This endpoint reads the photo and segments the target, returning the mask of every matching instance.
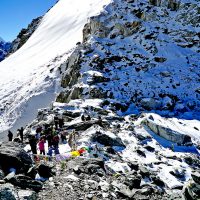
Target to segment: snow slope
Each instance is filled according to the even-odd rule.
[[[71,49],[75,46],[77,42],[82,41],[82,30],[89,17],[97,14],[105,4],[109,4],[110,0],[87,0],[83,1],[75,0],[60,0],[43,18],[38,28],[23,47],[0,64],[0,133],[12,126],[25,110],[25,108],[30,98],[45,92],[49,95],[53,95],[50,101],[54,98],[56,85],[56,78],[58,75],[57,68],[68,56]],[[60,56],[54,63],[53,58]],[[50,102],[46,102],[47,106]],[[53,72],[50,74],[50,70]],[[42,97],[40,101],[43,101]],[[61,55],[65,54],[64,57]]]

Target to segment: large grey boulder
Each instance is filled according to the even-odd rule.
[[[30,177],[22,175],[23,174],[20,174],[13,177],[13,178],[8,181],[15,186],[17,186],[23,189],[29,188],[30,189],[37,191],[41,190],[43,185],[40,181],[32,180]]]
[[[54,173],[52,171],[52,167],[45,164],[40,164],[37,168],[37,170],[40,176],[44,178],[48,178],[54,175]]]
[[[153,119],[147,118],[143,120],[143,124],[144,124],[149,128],[155,133],[160,136],[168,140],[176,143],[180,145],[192,145],[191,137],[182,133],[175,131],[169,128],[168,128],[156,123]]]
[[[114,137],[110,137],[109,135],[99,132],[97,132],[92,136],[91,140],[94,142],[97,142],[105,146],[120,146],[125,147],[125,146],[120,138],[116,136],[114,139]]]
[[[14,168],[18,171],[24,171],[32,165],[32,160],[30,156],[28,155],[20,144],[11,142],[7,142],[9,143],[5,143],[1,144],[0,149],[0,165],[4,172],[8,173],[10,168]]]

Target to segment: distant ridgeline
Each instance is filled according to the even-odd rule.
[[[33,33],[35,31],[39,24],[42,18],[43,17],[38,17],[38,18],[31,20],[33,21],[29,24],[27,28],[23,28],[17,36],[18,37],[14,40],[13,40],[12,44],[12,48],[10,49],[9,53],[13,53],[23,46]]]
[[[0,63],[3,59],[4,61],[5,56],[6,57],[10,50],[12,45],[11,44],[10,42],[6,42],[2,39],[0,37]]]
[[[5,59],[5,57],[15,52],[20,48],[23,46],[33,33],[36,29],[37,28],[39,23],[41,19],[41,17],[39,17],[37,18],[32,20],[32,21],[28,26],[27,28],[23,28],[19,33],[16,38],[16,39],[13,40],[12,43],[8,42],[6,42],[2,39],[0,37],[0,62]]]

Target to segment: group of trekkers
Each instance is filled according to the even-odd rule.
[[[55,154],[59,154],[59,147],[60,139],[63,144],[69,143],[68,144],[71,149],[76,149],[76,137],[77,133],[73,130],[72,132],[68,134],[64,129],[63,127],[64,125],[64,119],[57,116],[55,116],[54,119],[54,123],[52,124],[46,124],[42,127],[43,126],[38,126],[36,129],[36,133],[35,135],[31,135],[29,139],[29,143],[33,154],[37,154],[37,145],[40,153],[41,154],[51,156],[52,156],[53,152],[53,150]],[[45,152],[45,145],[46,141],[48,144],[48,152]],[[67,138],[67,134],[68,136],[68,141]]]
[[[46,124],[42,126],[38,126],[35,131],[35,134],[31,135],[28,136],[29,146],[30,144],[32,154],[37,156],[37,150],[39,150],[39,153],[45,155],[52,156],[53,152],[56,154],[59,154],[59,145],[60,141],[64,144],[68,143],[68,144],[72,151],[74,151],[77,149],[76,142],[77,137],[78,133],[74,130],[73,130],[69,133],[64,130],[64,119],[57,116],[55,116],[52,124]],[[21,142],[23,142],[23,134],[24,130],[22,126],[21,129],[18,129],[18,135],[20,138]],[[81,118],[82,121],[88,121],[92,119],[89,115],[87,116],[82,115]],[[10,141],[14,141],[13,138],[13,134],[9,129],[8,134],[8,140]],[[45,145],[46,141],[48,144],[48,152],[45,151]]]
[[[20,141],[23,143],[24,135],[24,129],[22,126],[21,128],[17,130],[17,136],[21,137],[20,138]],[[8,141],[13,141],[13,137],[14,135],[9,129],[8,134]],[[19,138],[18,138],[17,138],[14,140],[19,139]]]

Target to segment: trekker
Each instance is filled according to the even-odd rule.
[[[53,137],[51,133],[49,133],[46,137],[46,138],[48,142],[48,147],[52,146]]]
[[[23,136],[24,128],[22,126],[20,130],[19,128],[19,133],[22,144],[23,142]]]
[[[41,135],[42,129],[42,127],[38,126],[36,129],[36,135],[35,136],[38,141],[39,141]]]
[[[63,144],[66,143],[66,134],[63,130],[63,132],[61,132],[61,140]]]
[[[68,143],[68,144],[73,152],[74,151],[76,150],[76,133],[74,130],[73,132],[69,134]]]
[[[45,140],[42,138],[41,138],[38,144],[40,152],[40,154],[46,155],[45,154]]]
[[[13,134],[9,129],[8,133],[8,137],[9,141],[12,141],[13,137]]]
[[[64,124],[64,119],[63,118],[59,118],[58,122],[59,124],[59,128],[63,128]]]
[[[91,116],[89,114],[86,118],[86,121],[90,121],[91,120]]]
[[[81,120],[84,121],[85,121],[85,116],[83,115],[85,114],[81,115]]]
[[[58,116],[55,116],[54,119],[55,128],[57,131],[58,128],[59,120]]]
[[[31,147],[31,150],[33,154],[37,154],[37,138],[36,140],[35,136],[31,136],[30,140],[29,138],[29,143]]]
[[[58,134],[54,136],[53,139],[53,145],[55,149],[58,148],[59,141],[59,137]]]

